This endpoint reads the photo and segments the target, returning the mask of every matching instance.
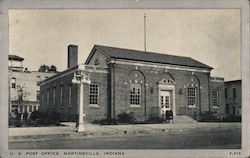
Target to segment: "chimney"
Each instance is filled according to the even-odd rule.
[[[78,46],[76,45],[69,45],[68,48],[68,69],[74,67],[78,65]]]

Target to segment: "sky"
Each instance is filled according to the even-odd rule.
[[[55,65],[60,72],[67,68],[67,46],[71,44],[78,45],[78,63],[84,63],[91,50],[95,44],[111,46],[139,50],[144,50],[144,14],[146,14],[147,51],[180,56],[187,56],[197,60],[214,68],[211,73],[212,76],[224,77],[226,81],[231,80],[241,79],[241,52],[240,42],[241,38],[240,25],[240,10],[234,9],[154,9],[133,9],[135,10],[123,9],[63,9],[37,10],[9,10],[9,54],[14,54],[25,58],[24,63],[24,67],[28,67],[29,70],[37,71],[42,64],[51,65]]]

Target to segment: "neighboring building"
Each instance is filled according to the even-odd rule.
[[[215,111],[221,115],[225,115],[223,111],[225,105],[224,96],[224,85],[223,78],[211,78],[210,73],[213,68],[189,57],[185,57],[154,53],[96,45],[95,44],[85,63],[85,72],[91,80],[91,85],[84,85],[83,95],[84,101],[84,112],[86,115],[85,119],[90,122],[102,119],[113,119],[123,112],[132,113],[136,119],[142,121],[157,116],[161,117],[168,110],[172,110],[174,117],[177,115],[186,115],[197,119],[200,113]],[[80,90],[79,85],[72,84],[72,79],[79,69],[77,62],[77,46],[71,45],[68,48],[68,69],[46,80],[42,81],[40,85],[41,93],[41,110],[49,111],[47,110],[55,111],[60,113],[60,120],[67,121],[73,120],[79,112],[79,106]]]
[[[10,102],[9,111],[11,117],[16,117],[14,116],[18,113],[23,113],[27,112],[28,114],[34,111],[38,110],[38,109],[40,102],[40,88],[37,83],[41,81],[54,75],[56,73],[54,72],[44,72],[30,71],[26,68],[25,70],[23,67],[23,60],[25,59],[15,55],[9,55],[9,98]]]
[[[241,80],[235,80],[231,81],[226,81],[225,84],[225,92],[226,104],[225,111],[227,115],[232,115],[241,116],[241,109],[242,101],[241,103],[242,91]]]
[[[210,102],[212,109],[213,114],[219,116],[224,116],[225,114],[225,93],[224,88],[225,90],[224,78],[218,77],[211,77],[210,80]]]

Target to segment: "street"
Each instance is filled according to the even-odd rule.
[[[172,132],[160,134],[146,135],[137,136],[133,135],[116,136],[108,137],[100,137],[78,138],[73,138],[51,139],[22,141],[10,142],[8,147],[11,149],[241,149],[241,129],[233,129],[231,130],[223,130],[203,131],[195,130],[187,132]]]

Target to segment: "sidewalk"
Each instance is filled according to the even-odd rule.
[[[92,137],[123,136],[139,135],[162,134],[167,134],[171,133],[176,134],[184,132],[188,132],[194,130],[206,131],[219,130],[226,130],[241,129],[241,123],[203,123],[197,122],[197,123],[161,124],[142,124],[120,125],[107,125],[85,124],[86,132],[82,133],[78,133],[74,131],[75,123],[67,122],[63,123],[65,126],[53,127],[37,127],[15,128],[9,128],[9,141],[20,141],[34,139],[68,139]]]

